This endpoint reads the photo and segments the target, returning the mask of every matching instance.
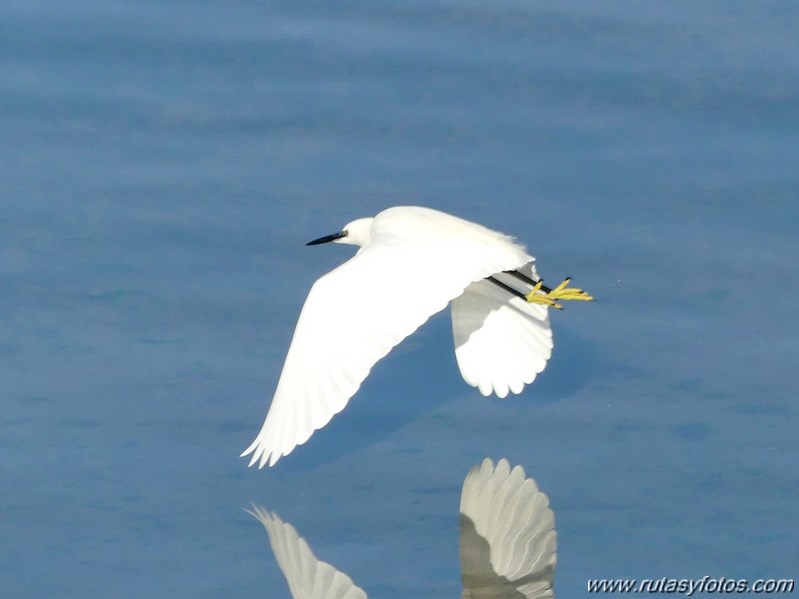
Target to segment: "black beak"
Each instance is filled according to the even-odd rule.
[[[332,242],[343,237],[347,235],[347,231],[342,231],[337,233],[321,237],[317,239],[311,241],[306,244],[306,246],[309,246],[322,244]]]

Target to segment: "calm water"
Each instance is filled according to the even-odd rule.
[[[796,386],[799,194],[796,142],[799,131],[799,10],[793,1],[612,3],[590,1],[260,2],[6,2],[0,4],[0,584],[7,597],[289,597],[260,525],[241,510],[255,500],[294,524],[320,558],[334,563],[374,597],[459,597],[457,509],[460,485],[470,466],[488,456],[522,464],[550,497],[560,531],[556,595],[579,597],[592,577],[796,577],[799,560]],[[248,470],[239,455],[260,428],[305,294],[313,280],[352,253],[345,247],[304,248],[303,243],[394,204],[424,204],[484,223],[527,242],[548,281],[569,275],[600,299],[553,315],[556,346],[549,368],[522,397],[484,399],[460,380],[452,351],[448,317],[440,314],[380,364],[346,411],[271,471]]]

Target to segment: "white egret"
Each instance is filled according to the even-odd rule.
[[[464,483],[460,506],[460,548],[462,599],[514,598],[533,599],[552,599],[556,558],[555,520],[546,495],[540,491],[532,478],[526,478],[521,465],[511,469],[507,459],[500,460],[495,467],[489,458],[479,466],[472,467]],[[275,514],[253,505],[252,515],[264,525],[276,560],[287,581],[293,599],[367,599],[366,593],[347,576],[329,564],[318,560],[306,542],[290,524],[284,522]]]
[[[591,296],[581,290],[568,287],[569,278],[554,289],[544,287],[535,270],[534,258],[513,238],[471,222],[425,207],[402,206],[386,209],[374,217],[358,219],[346,225],[342,231],[311,241],[308,246],[331,242],[360,246],[355,256],[314,282],[302,309],[277,387],[263,427],[243,456],[253,453],[249,465],[269,466],[301,444],[344,408],[377,361],[451,301],[456,358],[464,380],[484,395],[518,393],[544,369],[553,345],[546,306],[561,308],[558,300],[593,300]]]

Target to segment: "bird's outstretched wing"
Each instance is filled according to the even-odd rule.
[[[453,334],[458,365],[465,381],[486,396],[494,393],[501,398],[506,397],[509,391],[517,394],[542,371],[551,355],[553,344],[547,308],[539,304],[533,304],[512,295],[490,281],[482,280],[470,285],[451,305]],[[524,292],[530,291],[513,276],[498,272],[494,277],[505,283]],[[517,270],[532,280],[538,280],[532,261]]]
[[[507,460],[501,459],[495,468],[491,460],[486,458],[480,466],[473,467],[464,482],[460,510],[461,543],[460,547],[463,599],[551,599],[556,557],[556,534],[554,528],[554,515],[548,507],[548,497],[539,491],[534,481],[526,476],[520,465],[511,470]]]
[[[367,599],[366,593],[354,584],[350,578],[327,563],[316,558],[306,542],[291,525],[282,521],[276,514],[268,512],[264,508],[253,505],[253,511],[246,510],[263,524],[267,532],[272,549],[279,566],[287,581],[293,599]]]
[[[252,453],[250,464],[271,465],[305,441],[345,407],[377,361],[473,283],[500,271],[519,268],[531,260],[525,249],[508,237],[475,224],[430,209],[391,208],[377,215],[372,224],[372,241],[351,259],[318,280],[313,286],[302,309],[269,412],[260,433],[242,456]]]

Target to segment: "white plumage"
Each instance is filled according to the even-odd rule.
[[[463,379],[485,395],[518,393],[542,371],[552,351],[552,339],[546,305],[532,304],[485,279],[490,276],[526,294],[532,287],[505,272],[516,270],[537,281],[533,257],[511,237],[436,210],[411,206],[389,208],[373,218],[360,219],[346,225],[342,233],[318,239],[361,246],[356,255],[315,282],[302,309],[270,409],[259,435],[242,456],[252,453],[250,464],[271,465],[305,441],[345,407],[377,361],[451,301],[456,356]]]

